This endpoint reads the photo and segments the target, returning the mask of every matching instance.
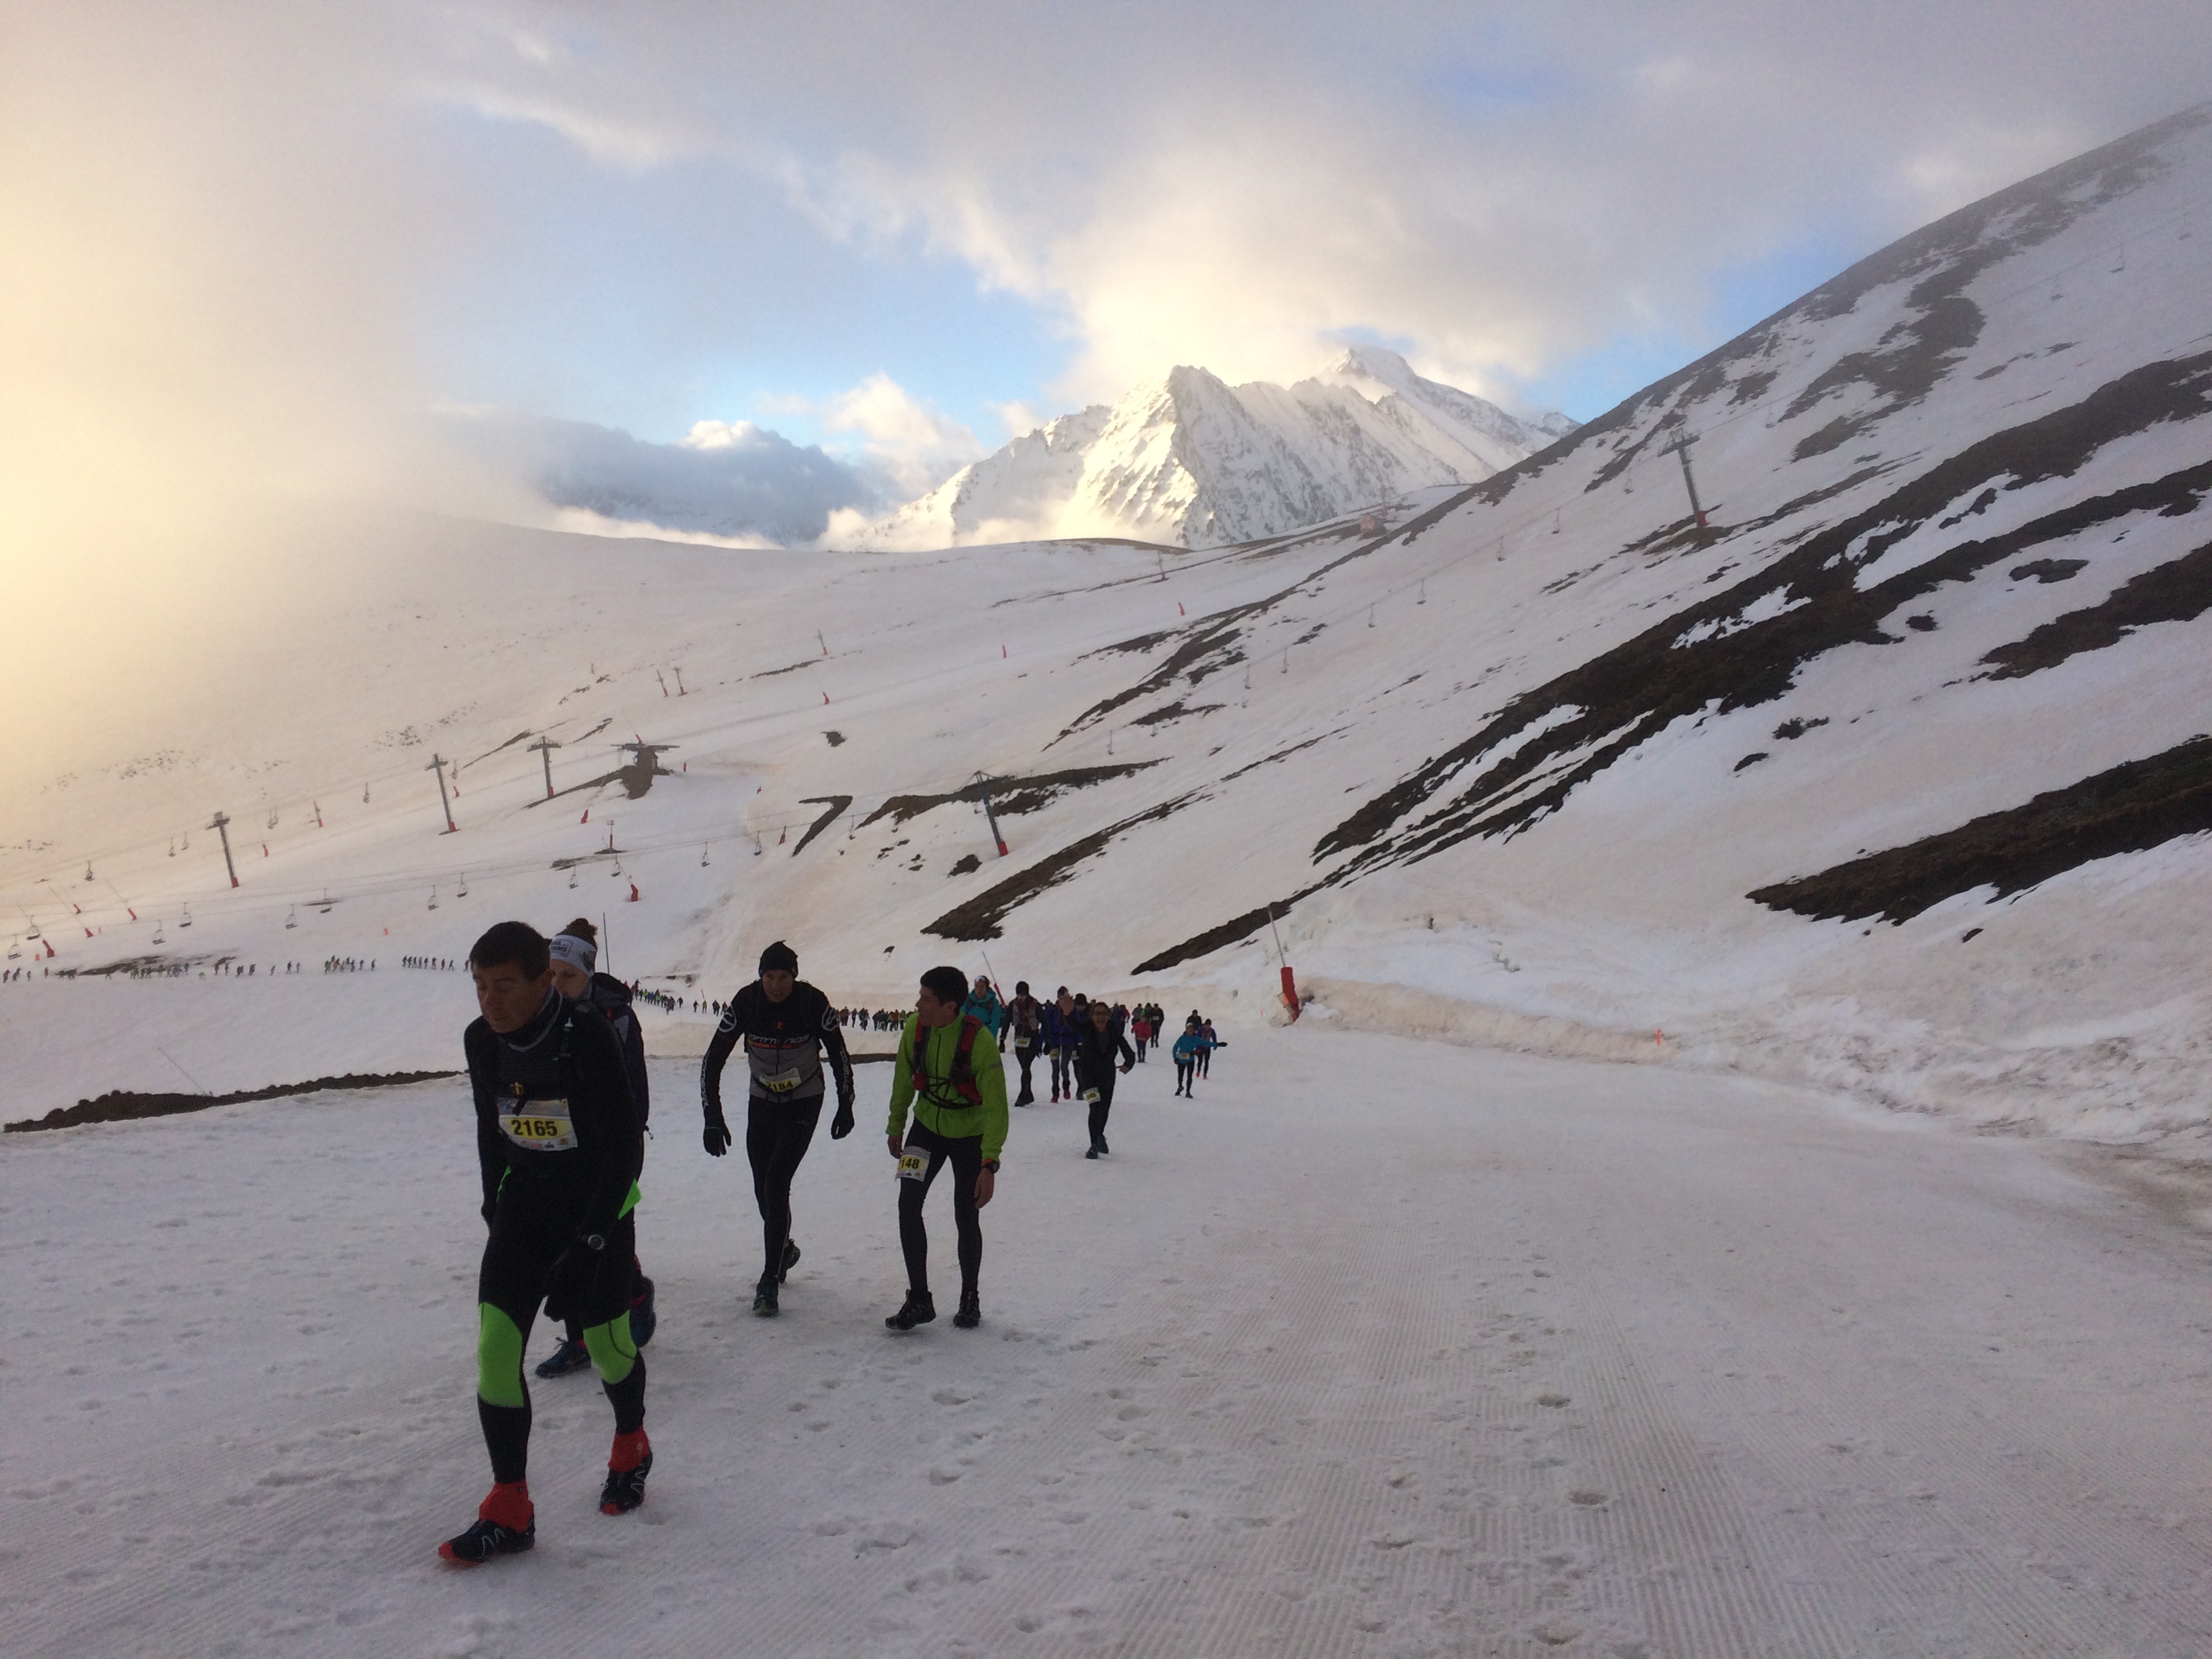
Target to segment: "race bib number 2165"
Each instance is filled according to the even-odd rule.
[[[511,1142],[525,1149],[540,1152],[553,1152],[573,1149],[578,1146],[572,1119],[566,1111],[567,1101],[526,1103],[522,1109],[501,1114],[499,1120],[501,1131]]]

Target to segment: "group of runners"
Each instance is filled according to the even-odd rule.
[[[596,930],[580,919],[549,940],[522,921],[501,922],[478,939],[468,958],[481,1012],[465,1034],[488,1236],[478,1276],[477,1407],[494,1480],[473,1525],[440,1546],[444,1559],[469,1565],[532,1547],[536,1525],[526,1480],[531,1410],[524,1351],[540,1305],[564,1333],[537,1375],[550,1378],[593,1366],[613,1410],[615,1431],[600,1501],[605,1514],[623,1515],[641,1504],[653,1456],[645,1429],[646,1346],[656,1326],[653,1285],[636,1254],[635,1215],[650,1093],[632,988],[597,970]],[[922,975],[894,1058],[885,1141],[899,1176],[896,1215],[908,1290],[885,1326],[901,1333],[935,1321],[923,1204],[949,1165],[961,1289],[953,1325],[980,1326],[981,1211],[992,1200],[1011,1116],[1000,1044],[1010,1038],[1023,1085],[1015,1105],[1034,1104],[1030,1073],[1040,1047],[1050,1056],[1052,1098],[1086,1102],[1091,1159],[1108,1155],[1105,1131],[1116,1080],[1139,1062],[1129,1030],[1157,1039],[1158,1006],[1126,1007],[1059,990],[1049,1005],[1032,997],[1025,981],[1004,1001],[988,980],[944,965]],[[792,1231],[791,1187],[834,1088],[833,1139],[855,1127],[854,1065],[842,1031],[854,1014],[799,977],[797,954],[780,939],[761,952],[757,978],[726,1003],[701,1069],[703,1150],[720,1158],[736,1143],[722,1099],[722,1073],[742,1046],[747,1074],[744,1144],[763,1230],[763,1264],[751,1305],[757,1316],[776,1316],[786,1278],[802,1256]],[[1218,1044],[1209,1024],[1194,1011],[1174,1045],[1181,1096]]]

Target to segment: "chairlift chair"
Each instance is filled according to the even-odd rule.
[[[465,874],[464,873],[456,894],[456,897],[465,897],[468,894],[468,887]]]
[[[572,868],[570,873],[570,879],[568,886],[573,890],[578,886],[577,872]]]
[[[428,905],[428,909],[434,911],[439,906],[434,884],[431,890]]]
[[[192,924],[187,903],[183,908],[179,923],[180,928],[189,928]]]
[[[158,945],[165,943],[165,937],[162,924],[157,921],[156,933],[152,936],[152,944]]]
[[[291,906],[288,910],[288,918],[284,926],[287,930],[292,930],[296,928],[298,925],[296,916],[296,906]]]

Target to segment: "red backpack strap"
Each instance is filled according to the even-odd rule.
[[[974,1045],[984,1023],[979,1017],[964,1017],[957,1049],[951,1080],[970,1106],[981,1103],[981,1093],[976,1079],[973,1060]]]

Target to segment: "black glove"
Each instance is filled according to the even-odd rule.
[[[830,1127],[832,1139],[842,1139],[850,1133],[855,1127],[854,1110],[854,1097],[849,1093],[840,1092],[837,1109]]]
[[[705,1150],[709,1155],[719,1158],[725,1155],[732,1144],[732,1134],[725,1118],[718,1110],[708,1115],[705,1120],[702,1139]]]
[[[570,1243],[548,1272],[544,1310],[548,1320],[563,1321],[588,1304],[607,1262],[604,1237],[599,1237],[596,1248],[590,1237],[580,1236]]]

